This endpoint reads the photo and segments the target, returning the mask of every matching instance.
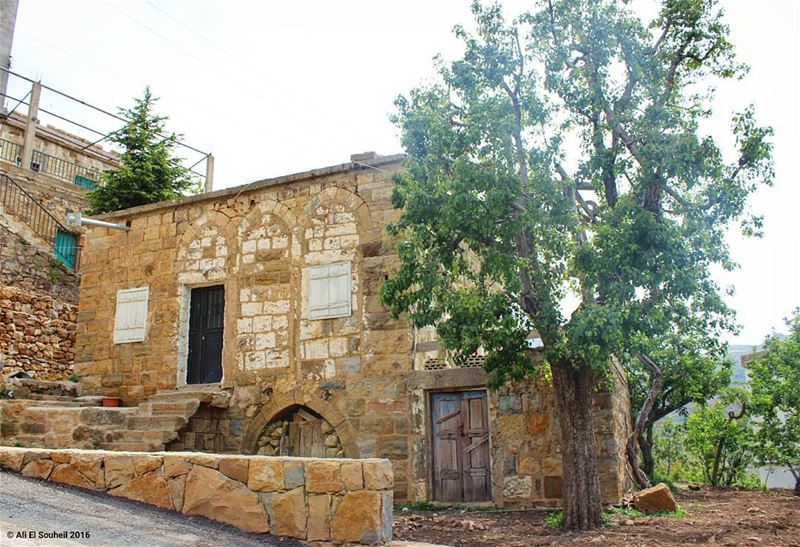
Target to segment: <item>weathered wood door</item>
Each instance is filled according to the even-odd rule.
[[[293,419],[288,425],[288,453],[290,456],[303,457],[313,457],[324,458],[326,454],[325,446],[324,442],[325,436],[322,431],[322,420],[306,412],[301,410],[295,413]]]
[[[222,356],[224,309],[224,286],[213,286],[192,289],[191,294],[189,328],[189,344],[187,374],[187,383],[192,384],[214,383],[222,380]]]
[[[434,497],[435,501],[458,502],[487,501],[491,499],[491,484],[489,454],[489,432],[486,391],[467,391],[463,392],[433,393],[431,397],[433,480]]]

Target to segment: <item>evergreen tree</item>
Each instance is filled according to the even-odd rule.
[[[111,135],[110,140],[123,147],[119,168],[102,173],[104,184],[87,195],[91,206],[90,214],[99,214],[181,197],[183,193],[194,190],[196,183],[190,175],[190,171],[181,164],[181,160],[172,154],[179,137],[172,133],[166,135],[164,127],[167,117],[156,115],[153,111],[158,98],[153,96],[148,85],[141,98],[136,99],[132,109],[120,109],[120,113],[127,121],[125,126]]]

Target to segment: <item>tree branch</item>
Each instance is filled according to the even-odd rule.
[[[649,479],[639,466],[638,447],[636,442],[641,442],[640,438],[643,439],[644,431],[646,427],[648,418],[656,398],[660,390],[662,381],[662,374],[660,369],[654,361],[647,356],[641,353],[635,353],[636,357],[650,370],[653,379],[649,393],[643,404],[635,422],[633,430],[627,440],[626,446],[628,458],[637,481],[642,488],[646,488],[651,486]]]

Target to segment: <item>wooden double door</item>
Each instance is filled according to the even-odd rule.
[[[435,501],[450,502],[474,502],[491,500],[491,485],[489,441],[490,436],[487,407],[487,395],[485,391],[471,391],[436,393],[431,394],[432,453],[433,467],[433,496]]]

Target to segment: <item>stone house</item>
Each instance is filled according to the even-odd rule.
[[[558,506],[561,494],[559,432],[552,394],[543,380],[531,380],[489,392],[480,355],[460,363],[445,362],[429,332],[417,332],[402,318],[395,320],[380,303],[379,287],[398,262],[384,226],[399,217],[390,202],[393,173],[402,168],[403,156],[356,155],[347,163],[109,214],[101,218],[130,226],[128,232],[93,228],[84,235],[75,366],[85,392],[121,397],[126,406],[184,412],[188,400],[194,401],[168,450],[190,449],[232,453],[389,459],[393,465],[396,500],[494,503],[505,507]],[[628,485],[623,450],[630,412],[623,373],[596,394],[596,426],[602,487],[607,501],[617,502]]]

